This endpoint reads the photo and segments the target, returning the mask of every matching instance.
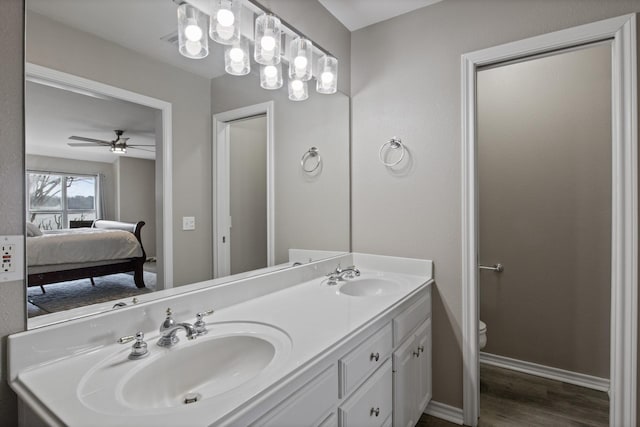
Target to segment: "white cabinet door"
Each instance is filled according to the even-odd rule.
[[[417,406],[418,413],[417,417],[419,418],[426,408],[432,396],[432,378],[431,325],[431,319],[429,319],[420,326],[416,332],[416,339],[419,355],[415,360],[417,367],[417,373],[416,377],[417,387]]]
[[[415,381],[415,360],[416,344],[415,337],[411,336],[393,353],[393,414],[393,425],[396,427],[414,427],[419,419],[415,419],[417,404],[417,399]]]
[[[431,399],[432,392],[431,383],[432,376],[431,357],[431,319],[427,319],[415,330],[393,354],[394,384],[394,395],[393,426],[398,427],[414,427]]]

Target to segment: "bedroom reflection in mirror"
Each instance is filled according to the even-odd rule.
[[[163,288],[156,275],[156,224],[161,223],[156,218],[156,134],[158,110],[119,99],[79,92],[61,84],[27,79],[25,95],[26,115],[26,194],[27,310],[29,317],[44,321],[43,315],[83,315],[85,311],[96,312],[95,304],[111,309],[115,303],[130,302],[141,295]]]

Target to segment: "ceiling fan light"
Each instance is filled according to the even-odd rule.
[[[117,145],[113,145],[110,149],[110,151],[116,154],[126,154],[127,150],[126,151],[126,146]]]

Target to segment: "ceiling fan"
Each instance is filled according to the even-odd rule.
[[[112,141],[108,141],[85,137],[77,136],[70,136],[69,140],[83,141],[85,142],[68,142],[68,145],[74,147],[110,147],[110,151],[114,153],[121,154],[126,153],[128,147],[144,151],[154,152],[154,149],[139,148],[142,147],[156,147],[154,145],[128,144],[129,137],[123,137],[124,130],[114,130],[116,135],[116,139]]]

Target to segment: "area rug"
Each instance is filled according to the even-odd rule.
[[[127,298],[151,292],[156,288],[156,273],[144,271],[144,277],[146,288],[139,289],[135,285],[132,274],[126,273],[116,274],[94,278],[95,288],[88,279],[84,279],[57,283],[44,286],[47,293],[43,294],[40,287],[28,287],[27,300],[41,310],[30,310],[30,316],[50,313],[72,309],[78,307],[120,299]]]

